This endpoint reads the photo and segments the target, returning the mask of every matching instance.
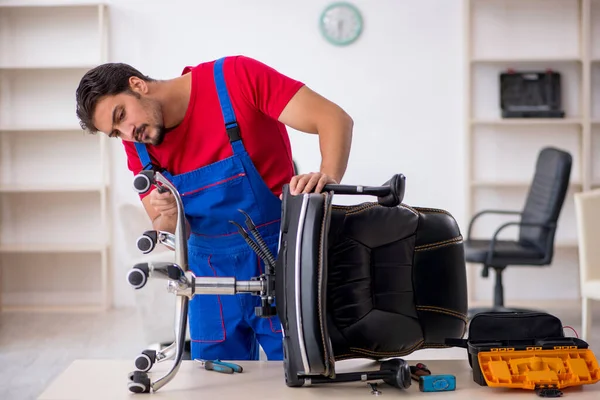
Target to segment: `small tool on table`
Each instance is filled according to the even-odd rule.
[[[371,394],[378,396],[382,394],[382,392],[378,390],[377,385],[377,383],[368,383],[371,389]]]
[[[243,369],[240,365],[233,363],[227,362],[223,362],[219,360],[209,360],[195,359],[193,360],[203,365],[206,370],[216,371],[216,372],[232,374],[235,372],[242,373]]]
[[[410,366],[410,370],[412,379],[416,381],[419,381],[420,376],[426,376],[431,375],[431,372],[425,364],[421,363],[418,363],[414,366]]]

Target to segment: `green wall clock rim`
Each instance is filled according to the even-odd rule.
[[[346,46],[351,44],[355,42],[361,35],[363,30],[364,24],[363,20],[362,15],[358,7],[353,4],[349,2],[343,1],[337,1],[328,5],[322,12],[319,19],[319,28],[322,35],[329,43],[338,46]],[[332,9],[340,6],[349,8],[355,15],[358,19],[359,27],[355,34],[352,38],[345,40],[336,40],[332,38],[326,33],[323,20],[326,13]]]

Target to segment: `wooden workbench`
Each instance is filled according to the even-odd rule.
[[[398,398],[433,398],[441,400],[460,399],[487,399],[534,400],[539,398],[534,391],[528,390],[484,387],[478,385],[473,381],[469,364],[466,360],[422,360],[434,374],[451,374],[456,377],[457,387],[454,392],[424,393],[419,391],[418,383],[414,380],[411,387],[406,391],[389,386],[380,381],[376,385],[382,394],[378,396],[373,396],[367,382],[357,382],[315,385],[299,388],[290,388],[285,385],[282,362],[254,361],[238,362],[244,369],[243,373],[230,375],[208,371],[193,361],[183,361],[180,370],[173,380],[156,393],[148,394],[131,394],[127,388],[128,374],[134,370],[133,360],[76,360],[43,392],[39,399],[44,400],[89,399],[93,400],[150,399],[213,399],[217,400],[234,399],[317,399],[321,397],[328,399],[372,399],[376,397],[385,399]],[[600,399],[600,383],[563,389],[563,399],[568,400]],[[378,365],[367,360],[348,360],[336,363],[336,372],[345,372],[361,370],[378,370]],[[154,366],[150,374],[153,379],[160,377],[171,367],[171,361],[166,361]],[[410,360],[410,365],[415,365],[418,361]]]

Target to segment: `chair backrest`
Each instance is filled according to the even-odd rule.
[[[534,176],[528,194],[522,213],[521,222],[549,224],[557,224],[558,219],[564,202],[569,185],[572,166],[572,157],[570,153],[553,147],[545,147],[540,152],[537,159]],[[520,226],[519,241],[535,246],[546,254],[547,258],[552,258],[554,242],[555,229],[547,229],[540,227]]]

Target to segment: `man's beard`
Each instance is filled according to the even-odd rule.
[[[156,146],[160,145],[163,141],[166,133],[166,130],[164,126],[160,125],[155,125],[156,135],[154,138],[151,138],[151,144],[155,146]]]
[[[155,131],[155,136],[149,139],[150,143],[154,146],[160,145],[164,140],[165,135],[167,131],[163,123],[161,109],[160,105],[158,101],[142,98],[141,100],[142,104],[152,110],[152,119],[156,122],[161,122],[153,124]],[[148,128],[150,126],[145,124],[140,127],[140,129]]]
[[[149,144],[156,146],[160,145],[164,140],[165,135],[167,131],[163,125],[154,125],[155,133],[153,137],[148,138]],[[142,138],[145,133],[147,133],[149,126],[148,124],[143,124],[137,128],[136,133],[136,141],[143,143],[143,139]]]

